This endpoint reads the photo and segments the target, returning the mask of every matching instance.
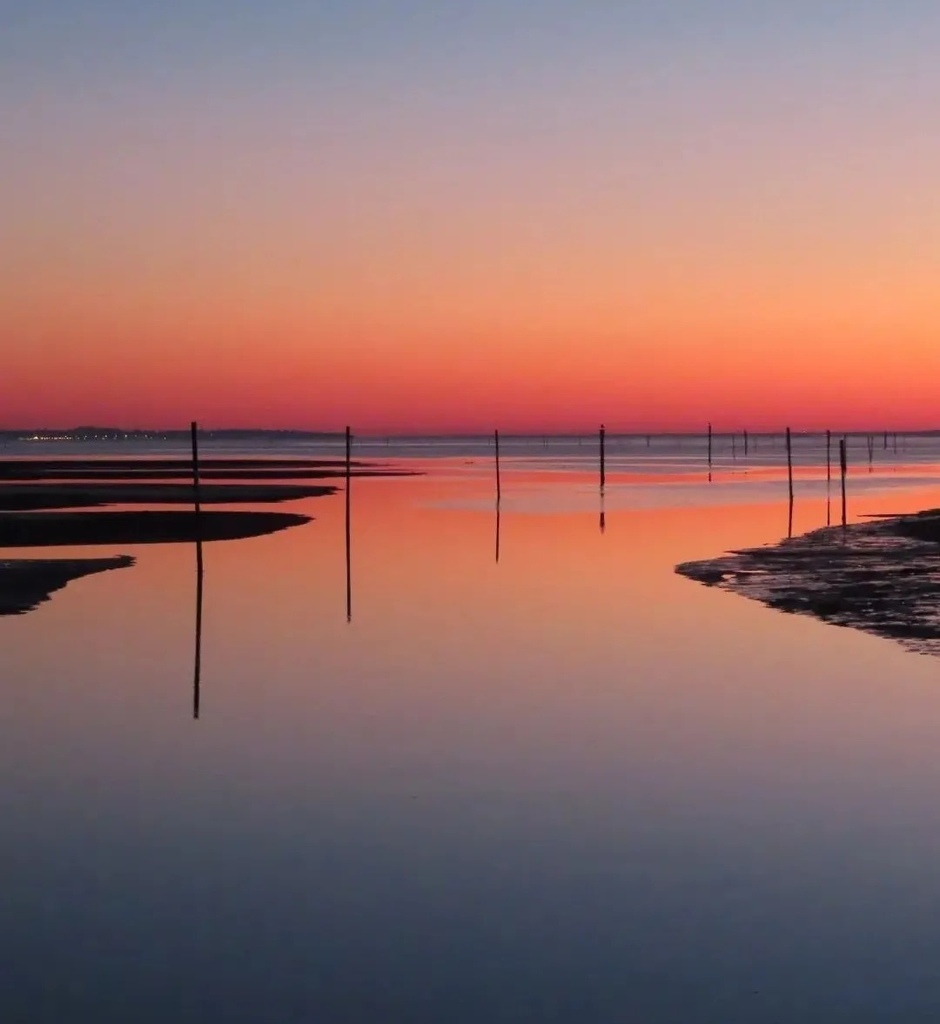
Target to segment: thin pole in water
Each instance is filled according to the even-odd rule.
[[[831,480],[831,430],[826,430],[826,457],[827,479],[827,485]]]
[[[605,453],[605,436],[606,434],[605,427],[602,423],[599,430],[599,446],[600,468],[600,488],[603,490],[605,486],[606,478]]]
[[[191,421],[191,432],[192,467],[195,517],[196,571],[196,612],[195,635],[193,695],[193,718],[198,720],[200,711],[201,648],[204,565],[203,558],[198,441],[198,425],[196,421]]]
[[[201,576],[203,569],[202,530],[200,490],[199,456],[198,449],[198,425],[196,421],[191,421],[191,428],[192,467],[194,500],[197,572]]]
[[[847,523],[846,506],[846,486],[847,462],[846,439],[842,438],[839,443],[840,455],[841,497],[842,523],[844,529]]]
[[[501,485],[500,462],[499,432],[497,428],[494,432],[495,460],[496,486],[497,502],[501,501]]]
[[[709,421],[708,425],[707,444],[707,458],[709,470],[711,470],[713,461],[712,455],[713,447],[712,425]]]
[[[793,480],[792,448],[791,433],[790,427],[786,427],[786,444],[788,475],[788,484],[789,500],[792,505],[794,497]]]
[[[194,507],[197,514],[201,512],[200,495],[200,482],[199,467],[198,444],[198,425],[196,421],[191,421],[191,428],[192,470],[193,481],[194,501]]]
[[[749,438],[748,440],[748,431],[744,428],[743,435],[744,455],[746,459],[748,455]]]

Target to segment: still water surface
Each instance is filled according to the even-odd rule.
[[[30,615],[0,619],[2,821],[0,1020],[14,1022],[539,1022],[912,1022],[940,1020],[940,742],[938,663],[887,641],[778,612],[675,576],[674,564],[779,539],[787,530],[786,484],[777,460],[721,471],[709,486],[697,461],[665,473],[636,457],[611,469],[602,510],[591,456],[522,453],[505,461],[498,525],[490,463],[476,451],[455,457],[413,458],[423,476],[352,481],[352,620],[347,622],[343,494],[284,505],[316,520],[278,535],[206,545],[199,720],[192,719],[196,576],[191,546],[144,546],[94,552],[135,555],[135,567],[78,580]],[[935,463],[900,456],[854,484],[851,515],[940,505]],[[825,474],[806,469],[798,484],[795,532],[825,524]]]

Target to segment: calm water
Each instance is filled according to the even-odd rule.
[[[742,462],[722,454],[711,484],[697,449],[636,442],[610,454],[602,507],[590,443],[506,449],[499,520],[485,446],[360,450],[425,470],[424,476],[352,482],[352,620],[347,622],[343,494],[284,505],[316,517],[309,525],[264,538],[206,545],[199,720],[192,719],[196,579],[190,546],[95,548],[95,554],[134,554],[136,566],[76,581],[29,615],[0,619],[2,846],[0,1017],[5,1022],[598,1022],[908,1022],[940,1020],[940,805],[939,664],[873,637],[776,612],[674,575],[675,563],[779,539],[788,526],[780,447]],[[849,492],[851,516],[940,505],[936,441],[886,453],[878,443],[871,475],[861,439]],[[798,460],[795,532],[826,523],[826,479],[808,448]]]

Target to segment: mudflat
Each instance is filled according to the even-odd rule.
[[[71,581],[92,574],[133,565],[135,560],[128,556],[119,556],[111,558],[11,560],[0,560],[0,615],[21,614],[32,610],[48,599],[52,593],[64,587]]]
[[[258,536],[311,522],[310,517],[292,513],[257,511],[217,510],[196,512],[192,510],[142,510],[138,511],[76,511],[10,512],[0,515],[0,547],[10,548],[79,545],[104,545],[233,540]]]

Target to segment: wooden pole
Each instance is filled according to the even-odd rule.
[[[201,504],[200,495],[200,481],[198,443],[198,425],[196,421],[191,421],[191,428],[192,467],[194,500],[196,549],[197,573],[200,579],[204,569],[202,542]]]
[[[747,458],[748,454],[749,440],[748,435],[748,431],[745,429],[743,432],[744,457]]]
[[[827,485],[831,480],[831,430],[826,430],[826,456],[827,478]]]
[[[202,541],[199,460],[198,445],[198,423],[192,420],[191,427],[192,474],[195,518],[196,568],[196,608],[193,699],[193,719],[199,719],[200,703],[201,652],[203,590],[204,568]]]
[[[198,425],[196,421],[191,421],[191,428],[192,470],[193,481],[194,501],[194,509],[197,514],[201,512],[200,493],[199,457],[198,452]]]
[[[347,622],[351,622],[352,612],[351,567],[351,428],[347,425],[345,429],[345,552],[346,574],[346,612]]]
[[[495,458],[496,484],[497,502],[501,501],[501,486],[500,463],[500,456],[499,433],[498,428],[494,432]]]
[[[792,505],[794,496],[793,481],[792,448],[791,430],[788,426],[786,429],[786,444],[788,475],[788,484],[789,500]]]
[[[603,490],[605,486],[606,478],[605,453],[605,436],[606,432],[603,423],[599,430],[599,446],[600,468],[600,488]]]
[[[713,439],[712,434],[712,425],[709,421],[708,425],[707,446],[707,458],[709,470],[711,470],[712,466]]]
[[[842,525],[844,529],[847,523],[846,508],[846,486],[847,464],[846,439],[842,438],[839,443],[840,455],[841,497]]]

